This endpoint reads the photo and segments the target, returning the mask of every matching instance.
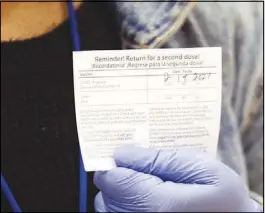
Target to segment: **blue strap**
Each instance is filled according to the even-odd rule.
[[[79,164],[79,211],[82,212],[86,212],[87,210],[87,176],[86,172],[84,168],[82,157],[80,151]],[[80,49],[80,43],[75,13],[74,7],[72,1],[68,1],[70,2],[67,2],[70,22],[72,41],[73,39],[73,47],[74,51],[79,51]],[[11,191],[9,187],[2,174],[1,175],[1,189],[6,197],[14,213],[15,212],[22,212]]]
[[[84,167],[82,157],[80,152],[79,167],[79,211],[82,212],[86,212],[87,210],[87,175],[85,169],[84,171]],[[74,7],[72,1],[68,1],[70,2],[67,2],[68,6],[69,17],[70,21],[71,33],[73,43],[73,47],[74,51],[80,51],[80,43],[78,31],[77,26],[76,16]]]
[[[73,43],[73,47],[74,51],[80,51],[80,43],[78,30],[77,25],[75,10],[73,4],[72,0],[67,2],[68,8],[69,18],[71,30],[71,34]]]
[[[14,213],[15,212],[21,212],[21,210],[12,193],[9,187],[2,174],[1,172],[1,189],[6,197]]]

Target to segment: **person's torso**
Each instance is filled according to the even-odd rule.
[[[2,57],[1,74],[1,135],[2,170],[22,208],[29,211],[77,211],[78,199],[78,142],[75,123],[72,68],[71,41],[68,24],[64,24],[48,35],[25,42],[14,42],[1,44]],[[247,129],[254,132],[249,126],[255,121],[262,97],[259,92],[262,86],[261,39],[260,18],[257,4],[243,3],[239,7],[235,3],[207,2],[198,3],[188,2],[112,2],[115,14],[109,14],[103,4],[93,3],[87,3],[80,9],[78,22],[80,33],[82,50],[105,49],[121,49],[119,42],[121,36],[123,48],[175,48],[221,46],[223,50],[223,90],[222,113],[218,152],[218,157],[246,179],[246,174],[243,150],[241,142],[248,143],[260,136],[260,130],[249,138],[242,138],[241,130]],[[89,174],[88,196],[90,211],[93,207],[93,201],[96,191],[92,181],[92,174]],[[116,34],[114,23],[115,15],[119,17],[120,35]],[[261,127],[261,119],[255,122],[257,129]]]
[[[1,43],[1,163],[2,172],[23,211],[78,211],[78,190],[79,184],[78,172],[79,148],[75,117],[72,62],[72,43],[68,20],[53,31],[43,36],[25,41],[9,42]],[[77,12],[77,16],[82,50],[111,49],[120,49],[120,42],[114,20],[103,3],[94,4],[85,3]],[[93,183],[93,174],[88,172],[88,210],[93,212],[93,203],[97,190]],[[1,195],[1,210],[5,212],[10,209],[4,197]]]

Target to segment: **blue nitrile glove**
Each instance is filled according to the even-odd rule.
[[[257,211],[257,206],[255,202],[249,198],[248,193],[240,177],[232,170],[214,158],[198,150],[191,151],[190,149],[176,153],[172,151],[160,151],[153,149],[143,148],[131,146],[122,146],[116,150],[114,156],[118,167],[106,172],[96,172],[94,178],[94,182],[101,192],[96,196],[95,203],[95,208],[97,212],[171,212],[179,211],[184,212],[207,212],[228,211],[233,212],[252,211]]]

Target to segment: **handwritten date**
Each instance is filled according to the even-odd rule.
[[[189,81],[189,82],[196,81],[202,81],[210,79],[210,78],[213,73],[199,73],[183,74],[170,74],[167,72],[165,72],[164,75],[164,82],[168,82],[169,80],[170,79],[174,77],[172,76],[176,76],[176,80],[179,82],[181,82],[185,83]]]

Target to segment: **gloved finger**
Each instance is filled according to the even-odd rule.
[[[197,150],[193,150],[189,149],[176,152],[170,151],[160,151],[155,149],[138,147],[129,145],[125,145],[116,149],[114,154],[114,158],[118,167],[122,167],[131,169],[136,171],[154,175],[160,178],[164,181],[172,181],[178,183],[188,183],[207,184],[211,184],[216,183],[218,171],[217,170],[216,162],[213,157],[209,156],[209,155]]]
[[[213,186],[208,186],[196,184],[191,185],[183,184],[176,184],[170,181],[164,182],[160,179],[158,177],[147,174],[141,173],[125,168],[118,168],[105,172],[96,172],[94,178],[94,182],[101,192],[96,199],[95,205],[96,211],[103,211],[105,205],[105,212],[141,212],[174,211],[177,209],[183,210],[187,208],[190,209],[186,206],[192,202],[195,206],[195,207],[205,199],[205,194],[209,193],[208,187],[212,187]]]
[[[94,182],[97,187],[104,195],[110,199],[113,199],[125,204],[130,205],[132,200],[134,200],[134,205],[139,204],[139,203],[144,205],[144,203],[149,196],[151,196],[154,191],[163,181],[158,177],[147,174],[137,172],[130,169],[122,168],[115,168],[106,172],[96,172],[94,176]]]
[[[107,208],[106,207],[103,199],[102,192],[99,192],[96,196],[94,202],[95,211],[98,212],[107,212]]]

